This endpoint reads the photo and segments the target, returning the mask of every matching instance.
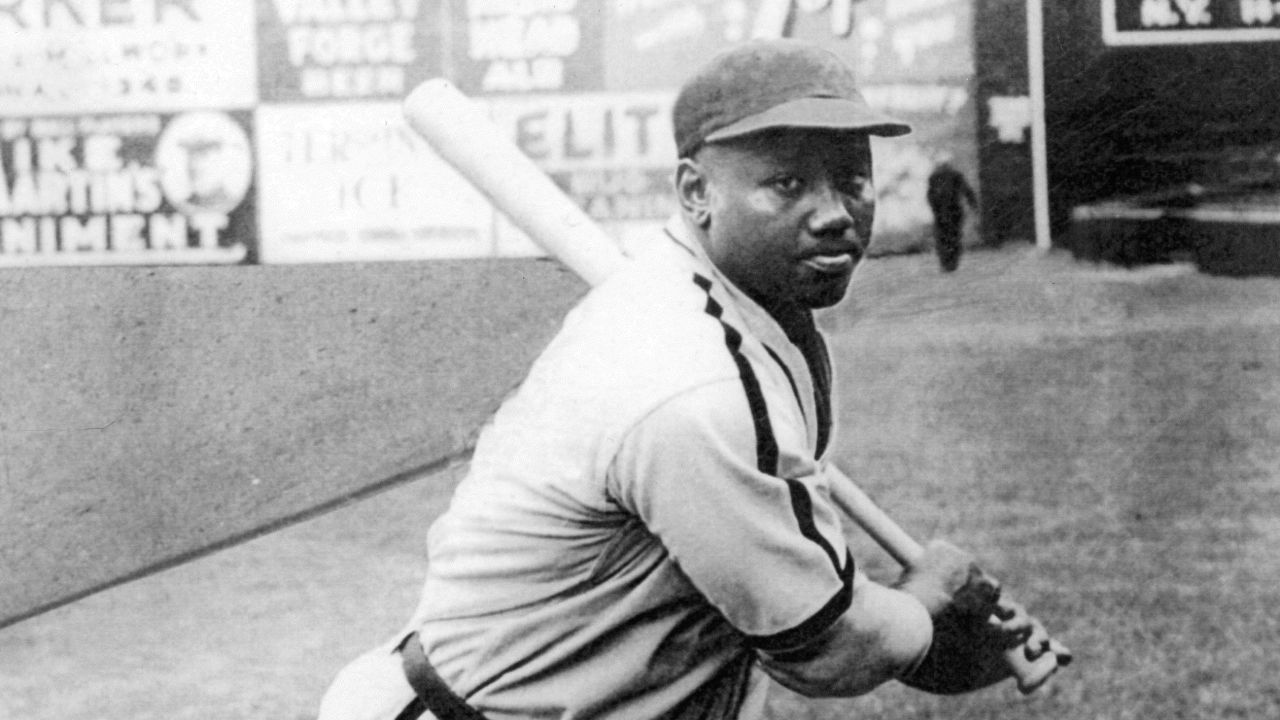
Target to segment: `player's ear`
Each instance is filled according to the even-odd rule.
[[[683,212],[699,227],[705,228],[710,221],[710,214],[706,171],[695,158],[685,157],[680,159],[676,169],[675,182],[677,198]]]

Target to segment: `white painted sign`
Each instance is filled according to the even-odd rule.
[[[256,71],[254,9],[252,3],[220,0],[9,0],[0,3],[0,105],[7,116],[146,111],[150,112],[218,108],[250,108],[256,100]]]
[[[487,201],[428,147],[405,123],[399,102],[372,102],[273,106],[262,106],[256,113],[259,133],[261,261],[267,263],[395,260],[493,256],[494,213]]]

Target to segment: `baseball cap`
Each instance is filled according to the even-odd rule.
[[[910,132],[910,126],[874,111],[857,90],[853,72],[835,53],[807,43],[790,39],[750,40],[717,55],[689,79],[678,93],[673,112],[675,141],[680,157],[688,156],[704,144],[730,139],[774,128],[807,128],[857,131],[880,136],[899,136]]]

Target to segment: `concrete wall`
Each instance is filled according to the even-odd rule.
[[[466,453],[479,426],[520,378],[586,286],[556,264],[532,259],[292,266],[4,269],[0,277],[0,625],[316,513]]]

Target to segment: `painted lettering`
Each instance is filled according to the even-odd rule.
[[[218,247],[218,239],[221,232],[228,227],[228,216],[218,213],[197,213],[190,218],[190,226],[195,232],[199,248],[213,249]]]
[[[190,245],[188,220],[180,214],[156,214],[120,213],[107,215],[93,215],[81,218],[75,216],[34,218],[30,217],[0,219],[0,255],[75,253],[139,252],[148,250],[171,251],[188,249]],[[225,220],[211,217],[195,228],[197,241],[204,247],[216,247],[216,233],[226,225]],[[209,239],[209,231],[213,232],[214,245],[204,245]],[[202,234],[201,227],[207,228]]]
[[[544,56],[565,57],[576,52],[580,44],[581,28],[576,17],[564,14],[534,16],[527,18],[515,15],[473,19],[469,27],[469,56],[475,60],[502,59],[524,59]]]
[[[101,0],[101,19],[103,25],[128,25],[133,24],[134,18],[132,3],[128,0]]]
[[[483,90],[493,92],[506,92],[559,89],[564,86],[564,62],[561,58],[541,57],[528,60],[495,60],[489,66],[482,81]]]
[[[576,0],[467,0],[467,13],[471,17],[508,15],[523,16],[563,12],[572,12],[578,4]]]
[[[105,146],[94,150],[94,163],[101,167],[90,170],[78,167],[68,147],[45,138],[39,142],[41,166],[36,171],[16,172],[10,182],[4,182],[0,176],[0,216],[47,215],[129,212],[156,212],[163,202],[158,170],[132,163],[120,168],[117,158],[113,157],[114,140],[102,140]]]
[[[86,218],[82,221],[74,217],[62,217],[59,222],[60,244],[64,251],[73,252],[100,252],[109,249],[110,244],[108,239],[107,220],[105,216],[98,215]]]
[[[197,22],[201,19],[194,6],[195,0],[6,0],[0,3],[0,18],[24,30],[36,26],[48,29],[70,27],[100,27],[154,25],[180,21]]]
[[[546,159],[549,155],[549,149],[546,144],[546,123],[549,114],[548,110],[522,115],[516,120],[516,141],[517,145],[525,155],[535,160]]]
[[[20,219],[8,218],[0,219],[0,253],[7,254],[32,254],[44,251],[53,251],[54,247],[43,248],[40,241],[43,235],[38,231],[36,218],[25,217]],[[47,237],[53,237],[53,233],[49,233]]]
[[[148,229],[149,248],[153,250],[175,250],[185,248],[187,244],[188,230],[185,216],[178,214],[154,214],[149,217]]]
[[[303,69],[300,79],[300,91],[305,97],[322,98],[347,98],[403,94],[406,89],[405,72],[403,66],[393,65],[369,66],[370,65],[351,67],[309,67]]]
[[[1259,24],[1264,25],[1269,24],[1280,15],[1280,3],[1273,0],[1240,0],[1240,15],[1242,22],[1246,25],[1252,25]]]
[[[1212,22],[1212,15],[1209,11],[1210,0],[1143,0],[1139,14],[1140,23],[1143,27],[1154,28],[1164,28],[1182,26],[1209,26]]]
[[[1197,26],[1210,25],[1212,18],[1209,7],[1210,0],[1174,0],[1187,25]]]
[[[400,19],[413,20],[418,14],[420,0],[275,0],[275,7],[282,21],[286,23],[332,23],[353,22],[360,23]]]
[[[659,109],[655,107],[630,107],[625,111],[625,115],[635,121],[636,154],[643,157],[648,155],[650,146],[650,132],[649,123],[650,119],[659,113]]]
[[[21,14],[22,7],[24,0],[9,0],[6,2],[0,2],[0,17],[7,17],[8,21],[19,28],[24,29],[28,28],[28,23]]]
[[[41,139],[37,144],[37,167],[43,171],[73,170],[78,167],[76,160],[72,157],[72,151],[75,147],[75,139],[67,137]]]
[[[308,64],[328,65],[374,63],[411,63],[416,55],[413,44],[414,26],[410,21],[363,25],[351,23],[332,26],[299,25],[289,28],[287,35],[288,56],[292,65],[298,67]]]

